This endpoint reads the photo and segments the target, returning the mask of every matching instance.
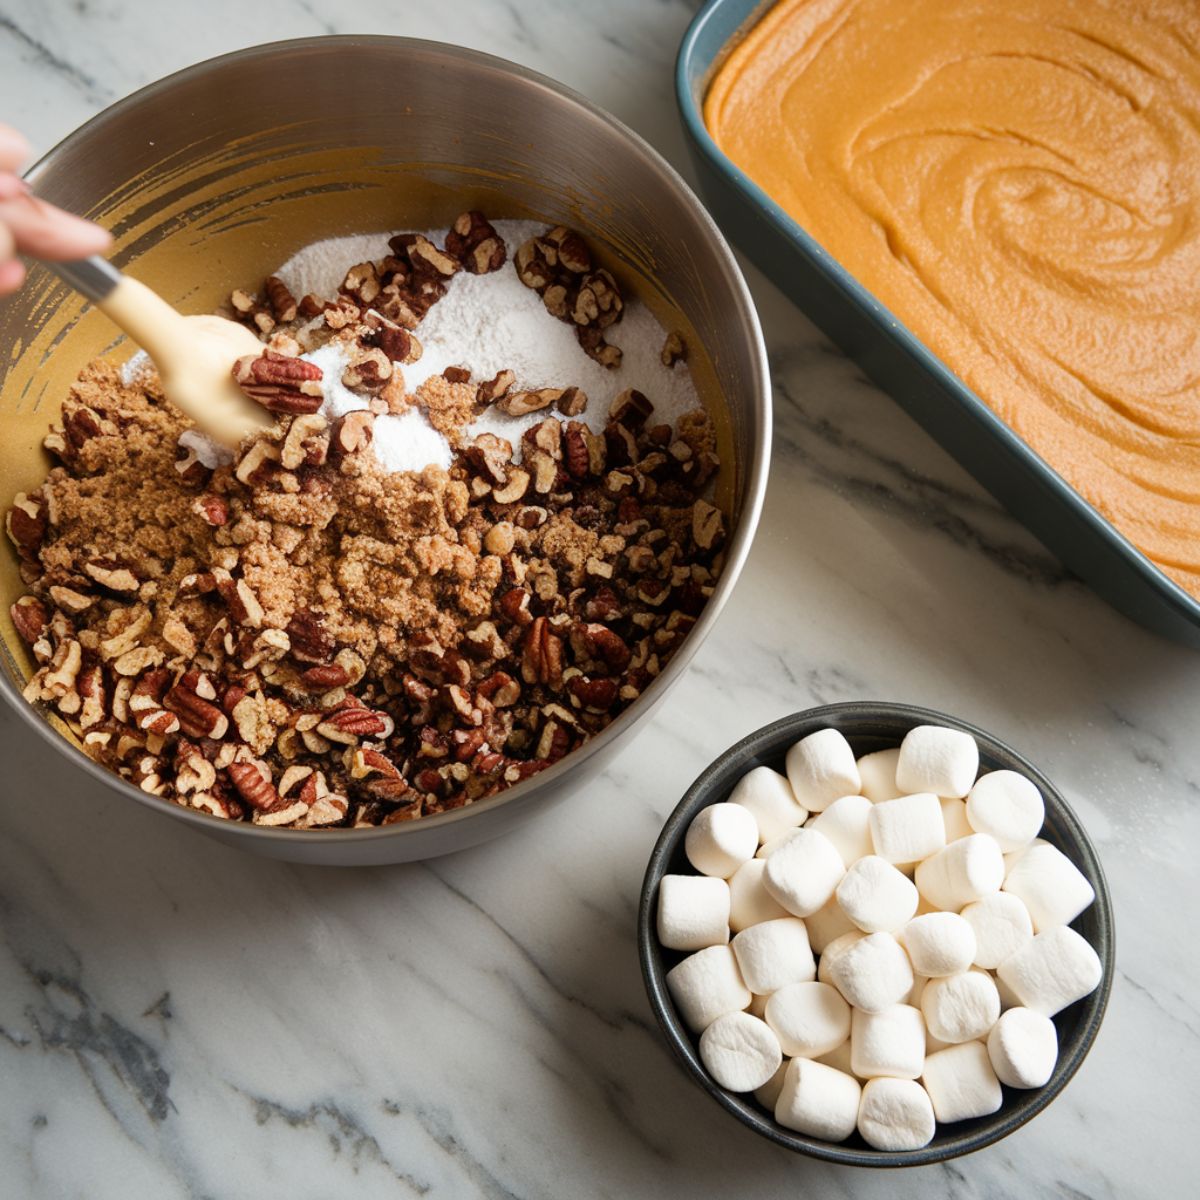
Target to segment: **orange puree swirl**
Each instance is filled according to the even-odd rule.
[[[1167,574],[1200,597],[1200,5],[1194,0],[783,0],[737,46],[710,85],[705,120],[719,147],[929,346],[1024,440]]]

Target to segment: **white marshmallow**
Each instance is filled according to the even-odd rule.
[[[756,854],[756,858],[763,859],[769,858],[771,854],[792,839],[798,831],[798,827],[785,831],[763,843],[759,848]]]
[[[992,1114],[1000,1109],[1003,1099],[1001,1086],[992,1067],[986,1047],[980,1041],[969,1041],[959,1045],[953,1045],[928,1056],[924,1065],[922,1080],[931,1101],[936,1119],[947,1123]]]
[[[917,866],[915,877],[917,888],[936,908],[956,912],[969,903],[998,890],[1003,882],[1004,862],[998,845],[989,835],[973,834],[952,843]]]
[[[787,775],[797,802],[813,812],[822,811],[838,797],[859,793],[861,782],[852,749],[842,734],[835,729],[823,729],[805,737],[790,748],[785,761]]]
[[[747,1007],[751,1000],[751,993],[741,978],[734,954],[728,945],[705,948],[690,955],[670,970],[665,977],[671,995],[683,1021],[694,1033],[700,1033],[718,1017]]]
[[[931,792],[908,795],[873,805],[869,815],[869,822],[875,853],[893,864],[906,864],[920,861],[937,852],[945,845],[945,825],[938,797]]]
[[[911,729],[902,741],[896,771],[896,782],[902,793],[932,792],[943,797],[963,798],[967,795],[975,781],[979,766],[978,748],[973,738],[967,733],[940,726],[926,725]]]
[[[789,985],[773,993],[768,1000],[765,1018],[778,1037],[784,1052],[793,1057],[815,1058],[836,1048],[849,1037],[851,1020],[850,1007],[834,987],[818,982],[804,982]]]
[[[1073,863],[1055,846],[1047,843],[1030,847],[1011,867],[1003,884],[1003,891],[1018,897],[1028,909],[1035,934],[1057,925],[1068,925],[1095,900],[1095,894],[1091,884]]]
[[[898,747],[874,752],[861,757],[857,761],[861,782],[861,794],[873,803],[896,798],[902,794],[896,783],[896,768],[900,752]]]
[[[852,1040],[848,1039],[839,1046],[814,1060],[849,1074],[853,1074],[851,1057],[852,1051]]]
[[[849,1003],[868,1012],[879,1012],[892,1005],[902,1002],[913,986],[913,973],[907,955],[894,936],[887,932],[871,933],[849,946],[837,956],[830,969],[832,982]]]
[[[827,1065],[811,1060],[796,1058],[789,1063],[775,1109],[775,1118],[779,1124],[806,1135],[832,1142],[842,1141],[854,1131],[857,1122],[861,1095],[861,1086],[852,1076]]]
[[[987,1036],[1000,1014],[1000,1002],[995,983],[987,971],[969,970],[957,975],[930,979],[923,990],[920,1005],[928,1030],[940,1041],[956,1044]]]
[[[833,985],[831,972],[834,964],[843,952],[867,935],[855,927],[846,933],[837,937],[827,944],[819,959],[817,977],[818,981]]]
[[[836,895],[816,912],[804,919],[808,932],[810,945],[816,954],[823,954],[830,943],[844,934],[857,929],[838,904]]]
[[[1005,867],[1006,875],[1027,850],[1035,846],[1051,844],[1045,839],[1038,837],[1026,846],[1014,851],[1008,853],[1004,855]]]
[[[765,1108],[773,1113],[779,1096],[782,1089],[786,1072],[790,1059],[783,1057],[780,1064],[770,1080],[754,1091],[755,1099]]]
[[[806,917],[820,909],[832,896],[846,869],[841,857],[831,842],[819,832],[805,828],[794,832],[789,839],[767,858],[763,880],[767,891],[794,916]]]
[[[920,1076],[924,1064],[926,1047],[924,1020],[919,1010],[906,1004],[896,1004],[875,1014],[856,1009],[852,1012],[851,1042],[851,1064],[853,1073],[860,1078],[889,1077],[915,1079]]]
[[[692,866],[702,874],[728,879],[740,865],[754,856],[759,840],[758,829],[753,816],[745,806],[726,803],[717,803],[703,808],[691,821],[685,837],[685,853]]]
[[[1022,1006],[1022,1002],[997,973],[993,972],[993,976],[1001,1003],[1001,1013],[1011,1008]]]
[[[692,951],[726,943],[729,939],[730,889],[724,880],[701,875],[664,875],[659,884],[657,920],[658,939],[664,947],[682,951]]]
[[[883,1151],[906,1151],[919,1149],[930,1143],[935,1131],[935,1118],[931,1102],[924,1088],[914,1080],[881,1077],[868,1081],[863,1089],[857,1123],[860,1134],[871,1147]]]
[[[868,855],[855,862],[847,871],[835,892],[836,901],[854,924],[866,932],[895,932],[914,916],[919,898],[916,886],[890,863],[876,855]]]
[[[952,798],[944,798],[940,800],[945,830],[945,839],[947,845],[971,834],[975,831],[967,819],[966,805],[964,801]]]
[[[992,836],[1006,854],[1029,844],[1041,829],[1044,819],[1044,800],[1038,788],[1024,776],[1011,770],[997,770],[984,775],[972,787],[966,801],[967,818],[974,830]]]
[[[1002,1014],[987,1039],[987,1050],[993,1069],[1001,1083],[1011,1087],[1024,1089],[1041,1087],[1049,1081],[1057,1062],[1058,1052],[1057,1029],[1050,1018],[1023,1007],[1013,1007]]]
[[[908,995],[904,1001],[908,1005],[919,1008],[920,1000],[925,985],[928,981],[928,977],[919,974],[914,971],[914,980],[913,985]]]
[[[952,912],[932,912],[912,919],[897,936],[907,951],[915,972],[934,978],[959,974],[968,970],[975,958],[976,942],[973,927],[959,915]]]
[[[754,994],[768,995],[789,984],[814,981],[816,974],[816,967],[804,921],[798,918],[788,916],[754,925],[737,934],[731,943],[743,980]]]
[[[720,1086],[734,1092],[752,1091],[768,1082],[782,1063],[782,1054],[778,1038],[764,1021],[745,1012],[735,1011],[718,1018],[704,1030],[699,1043],[700,1058],[708,1072]]]
[[[729,926],[735,933],[759,923],[788,915],[787,911],[766,891],[763,881],[763,874],[766,864],[764,860],[755,858],[741,865],[728,882],[730,897]]]
[[[1017,896],[1002,891],[992,893],[965,906],[961,912],[961,917],[971,925],[976,937],[975,965],[987,969],[993,969],[1028,942],[1033,936],[1032,922],[1024,903]]]
[[[1095,950],[1082,936],[1068,926],[1055,926],[1036,935],[1024,946],[999,965],[997,976],[1023,1006],[1050,1017],[1095,990],[1102,978],[1103,968]]]
[[[808,828],[817,830],[829,839],[838,850],[847,868],[859,859],[874,852],[868,817],[873,805],[863,796],[844,796],[836,800],[810,822]]]
[[[765,842],[791,829],[802,825],[809,815],[807,809],[797,803],[788,780],[781,774],[765,766],[759,766],[746,773],[738,782],[729,796],[729,802],[746,807],[754,817],[758,827],[760,840]]]

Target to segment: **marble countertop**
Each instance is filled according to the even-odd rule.
[[[361,870],[310,869],[249,858],[124,805],[30,743],[12,718],[0,713],[0,1176],[5,1197],[508,1197],[771,1197],[797,1194],[911,1197],[1172,1197],[1190,1194],[1200,1165],[1200,1143],[1188,1131],[1200,1069],[1200,968],[1185,932],[1200,910],[1200,753],[1197,655],[1135,628],[1074,580],[757,274],[748,268],[775,370],[777,435],[770,491],[752,558],[728,609],[666,708],[602,778],[510,839],[423,865]],[[710,755],[770,718],[820,702],[870,697],[913,701],[960,714],[1012,742],[1058,781],[1096,839],[1114,892],[1119,956],[1110,1010],[1093,1052],[1063,1096],[1026,1130],[968,1159],[897,1175],[831,1168],[785,1153],[735,1125],[677,1070],[655,1028],[638,973],[633,923],[641,874],[661,822]],[[214,54],[277,38],[340,32],[400,33],[469,43],[561,78],[622,117],[687,172],[672,96],[670,63],[694,5],[668,0],[588,4],[448,2],[426,7],[385,0],[353,8],[291,0],[154,5],[145,0],[0,0],[0,119],[22,128],[40,152],[104,106],[151,79]]]

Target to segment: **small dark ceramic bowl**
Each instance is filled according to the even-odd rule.
[[[884,702],[855,702],[818,707],[785,717],[753,733],[726,751],[700,774],[669,818],[652,853],[643,885],[638,922],[639,951],[644,979],[652,1008],[675,1055],[690,1077],[727,1111],[756,1132],[789,1149],[838,1164],[877,1167],[905,1167],[931,1164],[975,1151],[1006,1137],[1043,1110],[1063,1089],[1081,1065],[1097,1034],[1110,995],[1114,956],[1114,932],[1110,897],[1098,856],[1081,823],[1051,781],[1007,745],[970,724],[931,710]],[[762,764],[782,771],[787,750],[796,741],[827,726],[841,731],[858,755],[897,746],[911,727],[933,723],[968,732],[977,740],[982,770],[1009,769],[1023,773],[1039,787],[1045,799],[1045,823],[1040,835],[1058,847],[1086,876],[1096,892],[1096,900],[1072,925],[1095,948],[1104,969],[1098,989],[1055,1016],[1060,1056],[1050,1081],[1041,1089],[1019,1090],[1004,1087],[1002,1108],[990,1116],[939,1126],[930,1145],[913,1152],[884,1152],[873,1149],[856,1133],[842,1143],[832,1143],[793,1132],[780,1125],[750,1094],[736,1094],[719,1087],[705,1070],[698,1055],[698,1041],[680,1020],[665,984],[665,973],[686,955],[660,947],[655,931],[659,879],[670,873],[694,873],[684,854],[684,835],[692,819],[703,807],[726,800],[735,783],[749,770]]]

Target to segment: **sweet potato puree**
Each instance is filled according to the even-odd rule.
[[[1200,597],[1200,3],[1183,0],[782,0],[736,47],[711,84],[704,111],[708,127],[720,148],[925,342],[1016,432],[1162,569]]]

